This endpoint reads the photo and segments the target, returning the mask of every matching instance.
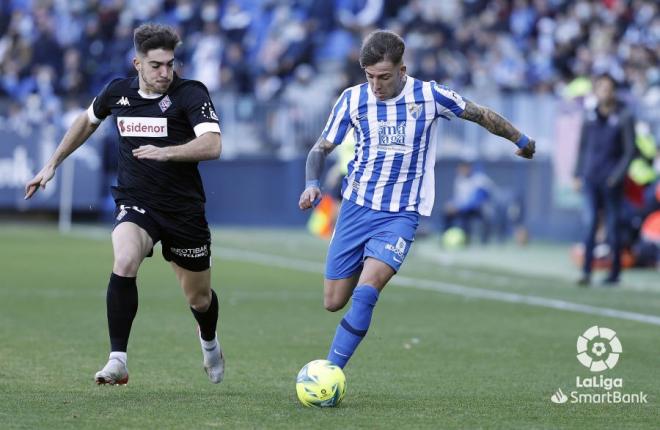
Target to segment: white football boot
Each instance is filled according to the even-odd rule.
[[[107,384],[114,385],[123,385],[127,384],[129,377],[126,362],[112,353],[111,354],[107,364],[99,371],[95,374],[95,382],[99,385]]]
[[[223,352],[219,342],[218,343],[217,334],[213,341],[206,341],[202,339],[198,329],[198,333],[203,355],[203,367],[210,381],[215,384],[219,383],[223,380],[225,367],[225,361]]]

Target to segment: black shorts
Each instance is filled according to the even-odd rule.
[[[192,214],[164,214],[149,209],[137,203],[129,202],[117,203],[114,215],[115,220],[113,229],[123,222],[131,222],[146,230],[155,245],[158,241],[162,241],[162,254],[166,261],[172,261],[182,268],[192,271],[199,272],[209,269],[211,265],[211,237],[207,222],[203,212]],[[153,256],[153,248],[148,256]]]

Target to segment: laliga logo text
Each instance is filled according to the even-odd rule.
[[[623,384],[623,378],[606,377],[602,374],[584,378],[576,376],[576,388],[581,389],[586,388],[590,391],[586,393],[575,390],[570,392],[570,397],[564,394],[560,387],[551,397],[551,401],[556,404],[571,403],[648,403],[647,396],[644,392],[634,393],[626,393],[622,392]],[[601,372],[615,367],[623,350],[615,331],[604,327],[592,326],[577,338],[577,358],[580,363],[594,373]],[[606,391],[598,393],[593,389],[600,389]]]

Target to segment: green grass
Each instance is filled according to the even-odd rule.
[[[129,348],[130,383],[124,387],[95,386],[91,378],[108,356],[104,297],[112,258],[108,232],[83,230],[63,237],[50,227],[0,226],[0,428],[283,428],[521,428],[630,429],[657,428],[660,422],[660,341],[660,326],[619,319],[389,285],[379,302],[369,334],[346,370],[348,390],[341,407],[327,410],[306,409],[297,402],[294,385],[296,372],[308,361],[324,357],[341,313],[331,314],[322,309],[322,274],[253,263],[240,258],[215,258],[212,279],[221,301],[220,332],[227,359],[226,380],[217,387],[209,383],[201,369],[201,355],[195,335],[195,324],[173,274],[158,252],[142,266],[139,279],[140,306]],[[416,243],[401,276],[536,296],[660,316],[660,289],[654,289],[648,274],[631,276],[624,288],[580,290],[570,285],[570,266],[560,258],[559,247],[538,246],[520,250],[490,247],[451,255],[443,254],[432,239]],[[575,388],[575,376],[591,376],[575,359],[575,340],[587,328],[596,324],[616,329],[624,351],[616,368],[604,374],[624,378],[624,392],[648,392],[648,405],[600,404],[552,404],[549,396],[560,387],[567,393]],[[214,232],[216,255],[231,255],[236,249],[322,264],[327,244],[296,231],[225,230]],[[544,269],[534,276],[533,263]],[[519,264],[504,264],[516,257]]]

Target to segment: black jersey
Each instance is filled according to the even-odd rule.
[[[207,132],[220,132],[219,122],[207,89],[201,82],[179,78],[175,73],[173,80],[166,93],[153,98],[140,94],[138,78],[116,79],[107,84],[94,100],[87,113],[92,122],[97,123],[110,115],[114,117],[119,139],[118,185],[111,189],[116,202],[128,201],[138,202],[151,209],[174,213],[203,211],[205,199],[203,186],[196,162],[167,162],[139,159],[133,157],[132,150],[148,144],[160,147],[184,144]]]

